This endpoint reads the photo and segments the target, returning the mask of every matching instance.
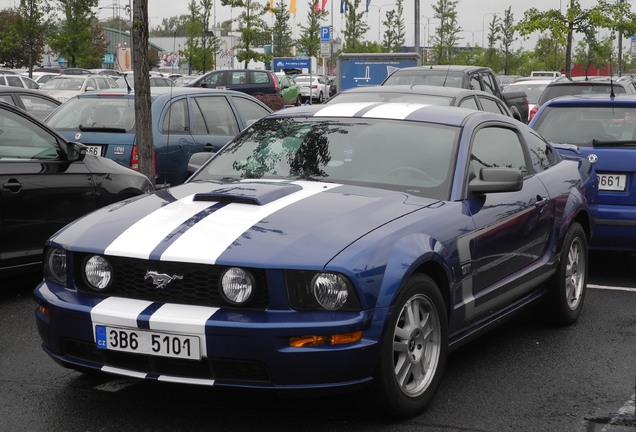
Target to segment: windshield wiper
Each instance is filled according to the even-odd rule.
[[[605,141],[594,139],[592,141],[593,146],[598,147],[636,147],[636,140],[623,140],[609,141]]]
[[[83,132],[99,132],[120,133],[125,133],[128,131],[124,128],[119,128],[106,126],[96,127],[91,127],[80,125],[78,126],[79,130]]]

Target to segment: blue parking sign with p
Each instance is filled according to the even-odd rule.
[[[320,28],[320,42],[322,43],[326,42],[330,42],[330,38],[331,28],[330,26],[323,26],[321,27]]]

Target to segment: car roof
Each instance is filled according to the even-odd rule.
[[[521,77],[516,79],[510,83],[508,84],[510,85],[515,84],[533,82],[542,83],[549,83],[553,82],[556,78],[541,76],[536,76],[534,77]]]
[[[452,87],[428,85],[385,85],[383,86],[374,86],[356,87],[342,91],[341,94],[348,93],[397,93],[430,95],[448,97],[457,97],[461,95],[475,94],[486,95],[493,97],[496,97],[490,93],[484,91]]]
[[[312,117],[371,118],[431,122],[453,126],[460,126],[466,122],[469,117],[480,116],[494,120],[513,121],[512,118],[499,114],[457,107],[428,105],[426,104],[387,102],[380,103],[376,102],[368,102],[362,103],[356,102],[346,103],[338,103],[318,104],[287,108],[269,114],[267,118]]]
[[[610,94],[587,94],[585,95],[575,95],[561,96],[548,101],[543,105],[550,106],[595,106],[602,105],[606,106],[611,105],[615,105],[636,106],[636,94],[619,94],[612,97]]]
[[[481,70],[490,70],[490,68],[481,66],[463,65],[425,65],[421,66],[416,66],[401,68],[393,72],[405,71],[440,70],[444,70],[454,72],[463,72]]]

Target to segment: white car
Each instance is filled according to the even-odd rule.
[[[330,86],[329,80],[325,77],[321,75],[302,74],[294,76],[294,79],[301,89],[301,96],[303,101],[311,99],[313,101],[317,101],[322,104],[329,96]]]
[[[41,90],[63,102],[75,96],[89,91],[102,90],[119,87],[112,79],[102,75],[59,75],[51,79],[42,86]]]
[[[37,89],[39,88],[38,84],[30,78],[26,77],[16,74],[0,74],[0,85],[7,86],[22,88]]]
[[[541,95],[549,83],[553,81],[553,78],[547,77],[527,77],[523,78],[519,78],[508,85],[503,92],[504,93],[523,91],[526,93],[528,100],[529,121],[531,119],[533,108],[536,106]]]

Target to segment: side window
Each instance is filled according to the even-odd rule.
[[[269,82],[269,73],[265,72],[252,72],[252,82],[258,84],[265,84]]]
[[[482,90],[481,88],[481,84],[477,75],[471,75],[469,81],[469,89],[476,90]]]
[[[169,133],[182,134],[185,132],[189,131],[189,118],[187,100],[184,98],[176,101],[171,104],[170,107],[165,114],[162,125],[162,133]]]
[[[13,76],[7,75],[6,78],[8,87],[9,86],[16,87],[20,87],[20,88],[24,87],[22,81],[19,76]]]
[[[59,105],[49,100],[36,95],[23,94],[19,96],[26,110],[32,115],[42,120],[52,111]]]
[[[247,72],[245,71],[236,71],[234,72],[230,72],[229,75],[229,85],[233,85],[246,84],[247,82]]]
[[[224,80],[224,74],[225,73],[221,72],[220,73],[216,73],[210,75],[204,79],[203,83],[211,87],[223,86],[225,85]]]
[[[496,101],[493,100],[486,97],[479,97],[479,99],[484,111],[492,112],[493,113],[502,114],[502,112],[499,106]]]
[[[9,95],[1,95],[0,93],[0,102],[4,102],[12,105],[16,105],[15,104],[11,96]]]
[[[5,159],[58,160],[58,146],[56,138],[27,119],[19,115],[8,110],[0,110],[0,128],[2,131],[2,139],[0,142],[0,162]]]
[[[238,123],[226,98],[222,96],[206,96],[193,98],[193,134],[201,135],[204,134],[233,136],[239,133]]]
[[[471,154],[471,169],[478,177],[482,168],[501,167],[513,168],[521,171],[525,176],[528,171],[527,169],[522,145],[516,132],[510,129],[499,127],[486,127],[477,131],[473,138]]]
[[[88,80],[87,78],[86,84],[84,90],[87,91],[91,88],[92,88],[92,90],[98,89],[97,88],[96,82],[94,78],[89,78]]]
[[[96,78],[97,88],[101,90],[102,89],[109,89],[110,87],[106,79],[102,78]]]
[[[269,111],[260,105],[253,101],[246,98],[236,96],[232,96],[234,102],[238,109],[240,115],[248,126],[265,115],[269,114]]]
[[[459,107],[477,110],[479,110],[479,108],[474,98],[474,97],[471,96],[460,101],[459,106]]]
[[[489,93],[494,94],[495,94],[496,84],[494,81],[494,76],[491,75],[486,73],[482,73],[481,76],[484,86],[483,90]]]
[[[532,132],[529,136],[528,146],[530,153],[530,155],[533,165],[540,167],[544,170],[556,163],[559,159],[557,153],[551,145],[542,138]]]

